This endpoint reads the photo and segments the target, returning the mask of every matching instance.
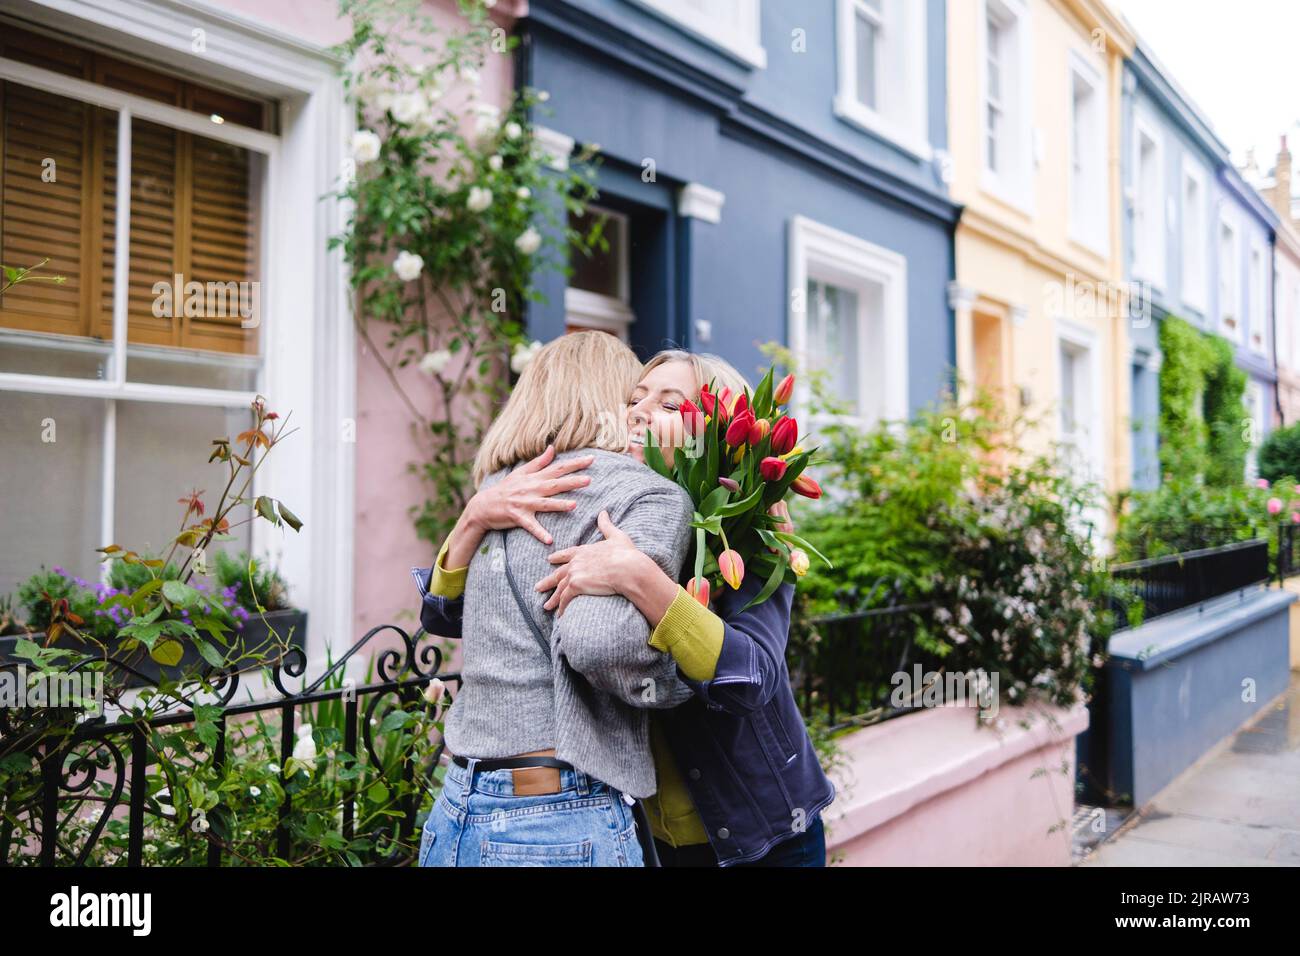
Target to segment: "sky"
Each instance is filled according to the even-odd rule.
[[[1109,0],[1112,7],[1121,11],[1166,71],[1201,110],[1238,163],[1244,161],[1247,148],[1254,147],[1259,170],[1266,173],[1274,164],[1280,135],[1286,132],[1293,161],[1300,155],[1300,3],[1295,0]]]

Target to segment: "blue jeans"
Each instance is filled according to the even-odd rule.
[[[472,759],[470,768],[449,764],[442,788],[423,826],[417,864],[422,867],[527,866],[644,866],[631,809],[620,791],[577,770],[560,770],[561,792],[552,795],[514,796],[512,770],[480,771]]]

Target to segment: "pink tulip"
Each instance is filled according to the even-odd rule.
[[[782,405],[787,403],[792,395],[795,379],[794,374],[788,374],[775,389],[773,397],[773,401],[775,405]]]
[[[729,491],[736,492],[740,490],[740,486],[738,482],[730,478],[719,476],[718,481],[719,485],[728,489]]]
[[[771,482],[779,481],[784,475],[788,467],[787,462],[777,457],[769,456],[762,459],[759,466],[760,473],[764,480]]]
[[[729,549],[722,552],[718,558],[719,569],[724,579],[734,590],[739,588],[744,576],[744,566],[742,558],[736,551]]]
[[[708,606],[710,594],[710,586],[707,578],[692,578],[690,582],[686,585],[686,592],[704,606]]]

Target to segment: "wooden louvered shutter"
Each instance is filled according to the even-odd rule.
[[[112,338],[117,168],[117,114],[11,83],[0,83],[0,259],[7,266],[30,266],[49,255],[48,271],[66,276],[65,284],[29,283],[17,287],[0,301],[0,327]],[[257,352],[257,328],[242,329],[238,293],[225,299],[226,313],[185,317],[183,298],[173,303],[173,316],[155,315],[155,283],[164,282],[236,283],[258,281],[261,160],[247,150],[140,119],[132,119],[130,247],[127,338],[130,343],[245,353]],[[0,54],[172,105],[254,128],[266,128],[266,104],[240,98],[39,36],[16,33],[0,38]],[[41,182],[41,161],[48,155],[56,160],[57,182]]]

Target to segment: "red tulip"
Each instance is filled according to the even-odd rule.
[[[805,474],[800,474],[790,485],[791,490],[805,497],[812,499],[817,499],[821,497],[822,493],[822,489],[815,480]]]
[[[792,395],[795,379],[793,374],[787,374],[779,384],[775,390],[773,396],[774,405],[782,405],[788,402]]]
[[[710,587],[708,579],[700,577],[691,579],[686,586],[686,592],[704,606],[708,606],[710,595]]]
[[[717,411],[717,416],[720,421],[724,422],[728,421],[731,416],[731,412],[730,403],[733,397],[730,389],[724,386],[718,394]]]
[[[762,459],[759,466],[760,473],[764,480],[773,482],[778,481],[783,477],[787,469],[787,462],[777,457],[769,456]]]
[[[701,406],[706,414],[712,416],[715,410],[717,397],[709,392],[707,384],[701,388],[700,392]]]
[[[766,419],[758,419],[750,429],[748,439],[750,446],[756,446],[770,433],[770,425]]]
[[[728,489],[729,491],[736,492],[740,490],[740,486],[738,482],[730,478],[719,476],[718,481],[719,485]]]
[[[729,410],[732,417],[738,416],[750,408],[747,394],[741,393],[735,399]]]
[[[702,433],[704,429],[704,415],[698,407],[688,400],[684,400],[680,408],[680,413],[682,417],[686,434],[693,437]]]
[[[729,549],[721,553],[718,558],[719,569],[725,581],[734,589],[738,589],[744,578],[744,566],[742,558],[736,551]]]
[[[736,447],[742,445],[748,440],[751,427],[754,423],[753,414],[746,410],[731,421],[726,433],[726,441],[729,446]]]
[[[775,455],[785,455],[793,449],[797,441],[798,435],[798,427],[795,418],[783,417],[774,426],[771,433],[771,449]]]

